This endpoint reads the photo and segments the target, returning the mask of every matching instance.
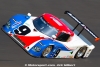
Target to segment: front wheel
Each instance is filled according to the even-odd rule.
[[[87,49],[87,47],[82,47],[76,52],[78,53],[76,53],[74,58],[79,59],[79,58],[83,58],[84,55]]]
[[[42,56],[43,57],[47,57],[48,55],[51,51],[53,47],[51,46],[49,46],[43,51]]]

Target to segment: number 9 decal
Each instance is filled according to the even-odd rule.
[[[22,25],[24,26],[21,26],[17,29],[14,30],[15,34],[24,35],[25,35],[31,32],[31,31],[26,25]]]

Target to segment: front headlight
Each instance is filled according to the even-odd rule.
[[[10,28],[10,22],[7,22],[6,25],[7,28]]]
[[[36,46],[34,46],[33,49],[34,51],[38,52],[42,49],[40,47]]]

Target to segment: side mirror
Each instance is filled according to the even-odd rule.
[[[54,35],[52,35],[52,38],[56,39],[56,36]]]
[[[26,14],[29,16],[31,16],[31,13]]]

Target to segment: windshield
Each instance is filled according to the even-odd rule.
[[[57,30],[46,22],[42,17],[40,17],[38,18],[34,20],[33,19],[33,23],[36,29],[46,35],[52,37],[52,35],[56,35],[58,32],[58,30]]]

